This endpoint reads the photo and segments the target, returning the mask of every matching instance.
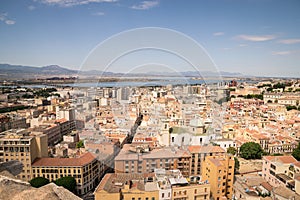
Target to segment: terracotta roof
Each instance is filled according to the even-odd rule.
[[[285,164],[294,163],[298,161],[292,156],[265,156],[264,158],[272,162],[277,162],[275,161],[279,162],[280,160],[280,162]]]
[[[262,184],[261,182],[261,186],[262,186],[267,190],[270,192],[272,191],[272,186],[267,182],[263,182]]]
[[[95,158],[92,153],[89,152],[77,158],[40,158],[36,159],[32,165],[34,167],[40,167],[44,166],[49,167],[70,166],[83,166],[88,164],[92,162]]]

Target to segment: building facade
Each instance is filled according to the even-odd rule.
[[[48,144],[47,139],[47,135],[43,134],[37,134],[35,135],[24,129],[16,130],[12,129],[1,133],[0,138],[0,162],[4,162],[14,160],[20,161],[23,165],[23,171],[16,177],[23,180],[28,181],[32,179],[32,175],[31,170],[32,164],[36,158],[40,157],[40,158],[48,156],[47,145]]]
[[[83,195],[94,189],[100,181],[100,176],[104,173],[101,172],[99,163],[94,156],[90,153],[86,153],[76,158],[38,158],[32,165],[32,171],[33,177],[43,177],[49,179],[50,182],[58,179],[62,177],[71,176],[75,178],[77,184],[76,191],[78,195]]]
[[[234,157],[231,155],[224,155],[222,156],[209,156],[205,158],[203,165],[202,176],[202,180],[206,180],[210,183],[211,187],[211,195],[214,200],[219,200],[223,198],[224,197],[231,200],[233,193],[234,169]]]

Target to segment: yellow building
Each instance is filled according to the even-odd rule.
[[[234,171],[234,157],[229,155],[225,155],[223,156],[212,156],[206,157],[203,164],[202,175],[202,180],[208,180],[211,186],[211,196],[212,196],[214,200],[219,200],[223,197],[230,199],[232,198],[233,191]]]
[[[103,173],[100,169],[100,165],[96,158],[90,153],[86,153],[76,158],[38,158],[32,165],[32,171],[33,177],[43,177],[49,179],[50,182],[58,179],[62,177],[70,176],[75,178],[77,184],[76,191],[78,195],[82,195],[94,189],[100,181],[100,177]]]
[[[219,146],[207,145],[209,146],[192,145],[194,146],[189,146],[188,149],[192,156],[190,164],[190,175],[201,175],[201,171],[202,167],[201,165],[206,156],[213,156],[224,155],[226,151]]]
[[[0,162],[4,162],[14,160],[20,161],[23,165],[23,171],[16,177],[23,180],[28,181],[32,179],[31,168],[32,164],[36,158],[41,157],[48,157],[48,150],[47,152],[48,144],[47,135],[43,134],[33,134],[28,131],[24,129],[17,130],[13,129],[0,133]]]
[[[172,186],[172,200],[183,200],[181,199],[188,200],[208,200],[210,196],[210,189],[209,184],[200,184],[194,183],[196,184],[189,184],[185,186]]]

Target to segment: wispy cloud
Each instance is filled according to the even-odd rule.
[[[103,12],[94,12],[96,13],[92,13],[92,15],[97,16],[104,16],[106,14]]]
[[[16,23],[14,20],[7,20],[4,22],[8,25],[12,25]]]
[[[216,32],[212,34],[215,36],[221,36],[225,34],[224,32]]]
[[[279,55],[283,56],[284,55],[288,55],[292,53],[291,51],[274,51],[273,50],[272,55]]]
[[[146,10],[154,7],[158,5],[160,3],[157,1],[145,1],[141,2],[140,4],[138,4],[131,6],[132,9],[141,10]]]
[[[31,11],[36,9],[36,7],[32,5],[31,5],[26,8],[29,8],[27,9]]]
[[[260,42],[272,40],[276,38],[276,36],[274,35],[239,35],[235,37],[238,39],[245,40],[247,41]]]
[[[99,3],[108,2],[108,3],[112,2],[116,2],[118,0],[34,0],[34,1],[49,5],[64,7],[70,7],[74,6],[83,5],[91,3]]]
[[[293,44],[300,43],[300,39],[298,38],[293,38],[295,39],[290,39],[280,40],[277,42],[284,44]]]
[[[245,47],[249,45],[246,44],[239,44],[239,47]]]
[[[1,21],[8,25],[12,25],[16,23],[16,21],[8,18],[8,14],[6,13],[0,13],[0,21]]]

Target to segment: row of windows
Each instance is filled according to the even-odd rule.
[[[140,197],[138,197],[137,200],[142,200],[142,198]],[[149,197],[146,197],[145,200],[150,200]],[[136,198],[134,197],[132,197],[132,200],[136,200]],[[151,200],[155,200],[155,197],[152,197]]]
[[[23,146],[23,144],[27,145],[31,143],[28,141],[3,141],[4,146],[5,144],[16,145],[22,144]]]
[[[80,174],[81,172],[81,170],[79,169],[75,170],[77,169],[58,169],[60,170],[51,168],[35,169],[33,167],[33,173],[37,172],[38,173],[62,173],[67,174],[65,173],[72,174],[70,173],[76,174],[76,173]]]
[[[7,152],[30,152],[30,148],[28,147],[4,147],[4,151]]]

